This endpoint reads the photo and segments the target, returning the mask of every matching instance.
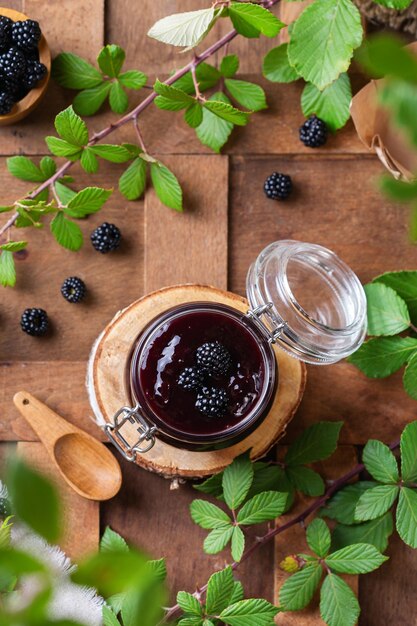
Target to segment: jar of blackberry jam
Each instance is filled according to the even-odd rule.
[[[274,242],[264,249],[249,270],[247,277],[247,294],[249,308],[246,314],[227,305],[210,302],[183,303],[159,315],[140,333],[132,349],[127,370],[127,386],[130,390],[131,407],[122,407],[114,417],[114,423],[105,425],[107,434],[126,458],[133,461],[138,453],[146,453],[158,439],[180,448],[202,451],[231,446],[249,435],[266,417],[276,394],[279,372],[272,344],[278,346],[294,357],[310,364],[331,364],[343,359],[358,349],[366,334],[366,297],[360,282],[352,270],[331,251],[318,245],[289,240]],[[130,447],[120,434],[120,429],[127,420],[138,426],[139,440]]]

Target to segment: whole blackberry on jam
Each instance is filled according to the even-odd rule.
[[[290,194],[292,190],[292,181],[290,176],[278,172],[274,172],[267,178],[264,184],[264,191],[266,195],[269,199],[278,200],[285,200]]]
[[[82,301],[84,297],[86,292],[86,288],[85,284],[83,280],[77,277],[68,277],[63,283],[61,287],[61,292],[63,296],[68,302],[73,303],[78,303]]]
[[[232,361],[229,351],[218,341],[214,342],[209,342],[205,343],[198,348],[196,352],[196,360],[199,367],[204,370],[210,375],[215,376],[226,375],[231,366]]]
[[[299,130],[300,139],[305,146],[313,148],[319,147],[325,144],[327,140],[327,127],[324,121],[319,118],[315,115],[311,115],[304,123]]]
[[[18,78],[18,77],[22,76],[25,71],[26,67],[26,61],[24,56],[21,50],[16,47],[11,47],[8,51],[0,55],[0,75],[7,78],[8,77]]]
[[[187,367],[180,374],[178,379],[178,383],[183,389],[188,390],[198,390],[203,386],[204,382],[204,374],[199,368],[195,367]]]
[[[220,418],[224,416],[227,410],[228,400],[226,390],[213,387],[203,387],[198,395],[195,406],[200,412],[208,417]]]
[[[11,36],[14,44],[24,51],[29,51],[37,48],[39,42],[41,37],[41,30],[38,22],[29,19],[27,20],[14,22],[11,29]]]
[[[34,88],[37,84],[40,81],[46,76],[47,72],[46,66],[38,61],[34,60],[27,60],[25,73],[23,75],[22,79],[22,83],[25,88],[29,90]]]
[[[1,49],[9,47],[11,44],[11,29],[13,23],[11,19],[5,16],[0,16],[0,47]]]
[[[47,332],[49,323],[48,318],[46,311],[40,308],[31,308],[25,310],[22,314],[20,323],[23,331],[30,335],[35,336],[42,336]]]
[[[5,115],[9,113],[13,107],[14,103],[14,99],[12,95],[8,92],[0,91],[0,115]]]
[[[119,247],[121,236],[120,230],[113,224],[112,225],[106,222],[94,230],[90,237],[93,247],[98,251],[104,254],[114,250]]]

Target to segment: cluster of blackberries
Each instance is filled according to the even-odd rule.
[[[115,225],[105,222],[94,230],[90,237],[93,247],[98,251],[102,253],[107,253],[119,247],[121,236],[121,232]],[[49,320],[47,312],[43,309],[39,308],[28,308],[22,314],[20,323],[23,331],[32,336],[40,336],[45,335],[49,327]],[[86,286],[83,280],[77,276],[73,276],[65,279],[61,287],[61,294],[69,303],[78,303],[82,301],[86,294]]]
[[[13,22],[10,18],[0,15],[0,115],[5,115],[10,112],[14,104],[26,96],[28,92],[36,86],[47,74],[47,67],[39,61],[38,45],[41,37],[41,32],[38,22],[31,20]]]
[[[178,384],[184,389],[188,391],[197,391],[197,396],[195,406],[200,412],[208,417],[223,417],[227,411],[228,401],[227,390],[207,384],[207,378],[212,377],[216,378],[227,374],[232,364],[232,360],[229,352],[219,341],[203,343],[195,352],[196,366],[187,367],[181,373],[178,379]]]

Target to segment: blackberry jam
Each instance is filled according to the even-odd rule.
[[[141,408],[142,415],[157,427],[157,437],[169,443],[192,449],[208,449],[230,445],[249,434],[266,416],[276,387],[276,365],[272,347],[249,317],[225,305],[209,303],[192,303],[172,309],[156,320],[140,335],[133,352],[130,367],[130,386],[133,399]],[[227,395],[227,407],[219,417],[207,416],[196,407],[198,390],[185,389],[177,382],[185,368],[196,367],[196,351],[202,344],[218,342],[230,353],[231,361],[227,373],[216,375],[203,371],[204,387],[224,390]]]

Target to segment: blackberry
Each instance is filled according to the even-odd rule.
[[[26,69],[22,79],[22,83],[25,88],[29,90],[33,89],[37,84],[40,81],[45,77],[47,73],[47,69],[45,65],[39,61],[27,60],[26,63]]]
[[[204,381],[204,372],[196,367],[186,367],[181,373],[178,379],[178,383],[183,389],[188,390],[197,390],[203,387]]]
[[[63,283],[61,287],[61,292],[63,296],[68,302],[73,303],[78,303],[83,300],[86,292],[86,288],[85,284],[83,280],[77,277],[68,277]]]
[[[0,16],[0,48],[6,48],[10,46],[11,42],[11,29],[13,23],[11,19],[5,16]]]
[[[47,332],[49,324],[47,313],[43,309],[39,308],[31,308],[25,310],[22,315],[20,323],[23,331],[30,335],[35,336],[42,336]]]
[[[209,374],[215,376],[219,376],[227,374],[232,362],[230,354],[227,350],[218,340],[214,342],[208,342],[199,347],[196,352],[196,358],[197,364]]]
[[[312,148],[320,147],[326,143],[327,139],[327,127],[324,121],[319,118],[315,115],[311,115],[299,129],[299,136],[302,143],[306,146]]]
[[[26,61],[24,56],[22,52],[16,47],[11,47],[8,51],[0,55],[0,75],[6,78],[10,77],[17,78],[21,76],[25,72],[26,66]]]
[[[10,516],[12,513],[11,507],[10,503],[8,499],[4,497],[0,497],[0,517],[3,518]]]
[[[5,115],[9,113],[13,107],[14,103],[14,99],[12,95],[8,92],[0,91],[0,115]]]
[[[104,254],[114,250],[119,247],[121,236],[120,230],[113,224],[112,225],[106,222],[94,230],[90,237],[93,247],[98,251]]]
[[[31,51],[37,47],[41,37],[41,30],[38,22],[29,19],[27,20],[14,22],[11,29],[11,36],[14,44],[24,51]]]
[[[17,93],[21,87],[20,78],[11,75],[6,77],[0,77],[0,82],[4,90],[10,94],[13,95]]]
[[[292,190],[292,181],[290,176],[278,172],[274,172],[267,178],[264,184],[264,191],[267,197],[274,200],[285,200],[291,194]]]
[[[216,418],[224,416],[227,410],[228,400],[226,390],[213,387],[203,387],[199,393],[195,405],[200,412],[208,417],[212,417]]]

